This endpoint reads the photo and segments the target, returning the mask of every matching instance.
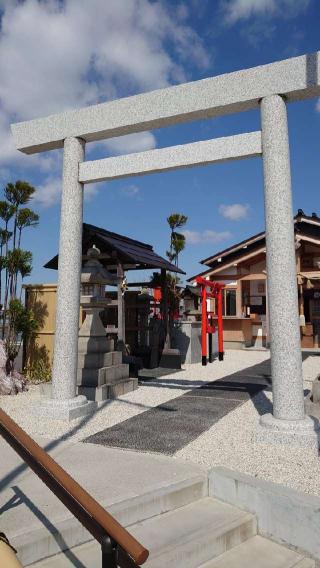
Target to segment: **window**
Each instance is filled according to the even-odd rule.
[[[234,289],[224,289],[223,292],[223,315],[226,316],[236,316],[236,290]]]

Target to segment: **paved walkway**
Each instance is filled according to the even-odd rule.
[[[167,402],[95,434],[84,441],[105,446],[131,449],[146,452],[155,452],[172,455],[200,436],[222,418],[262,390],[270,387],[270,363],[267,361],[230,375],[222,379],[199,386],[191,390],[189,385],[185,382],[186,393]],[[184,381],[173,378],[168,380],[162,379],[143,383],[146,385],[170,388],[170,381],[174,389],[178,385],[183,388]]]

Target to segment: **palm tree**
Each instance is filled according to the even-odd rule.
[[[21,242],[21,238],[22,230],[27,227],[36,227],[39,223],[39,215],[35,213],[29,208],[23,208],[18,211],[17,218],[18,241],[18,248],[20,248]]]
[[[7,248],[7,244],[12,235],[12,233],[5,229],[1,229],[0,227],[0,303],[2,308],[2,271],[4,267],[5,263],[4,264],[5,257],[3,254],[3,247],[6,246]]]
[[[23,279],[31,273],[32,267],[32,253],[29,251],[25,251],[18,248],[14,249],[9,251],[5,259],[5,265],[8,271],[9,277],[9,286],[7,287],[10,292],[10,298],[16,298],[17,283],[17,279],[19,272]],[[5,306],[7,303],[5,301]]]
[[[185,247],[185,238],[183,234],[177,232],[176,229],[183,227],[188,221],[188,217],[182,214],[176,213],[172,213],[167,219],[167,221],[171,230],[170,241],[170,250],[166,253],[168,257],[171,262],[175,262],[176,266],[178,266],[178,257],[180,253]]]
[[[176,232],[174,232],[173,237],[173,242],[174,258],[175,264],[178,268],[178,261],[179,255],[185,247],[185,242],[186,240],[184,235]]]
[[[13,236],[13,249],[16,245],[17,221],[18,221],[19,207],[29,202],[35,192],[35,188],[28,183],[24,181],[19,180],[14,183],[8,183],[4,191],[5,197],[7,201],[11,204],[14,209],[14,213],[15,215],[14,219]]]

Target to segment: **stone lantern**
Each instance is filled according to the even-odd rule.
[[[122,352],[114,350],[114,341],[107,339],[105,329],[99,315],[112,300],[105,298],[105,288],[106,284],[117,286],[119,277],[112,274],[103,267],[100,261],[100,250],[94,246],[87,251],[88,259],[82,268],[81,283],[82,287],[80,304],[86,315],[79,332],[78,351],[78,368],[77,375],[78,393],[86,396],[89,400],[102,401],[109,398],[113,398],[136,387],[135,383],[129,377],[129,365],[122,363]]]
[[[83,354],[90,338],[90,351],[95,352],[105,352],[113,350],[113,341],[107,340],[105,330],[100,317],[100,314],[111,301],[105,297],[105,289],[106,285],[117,285],[118,278],[103,267],[99,259],[100,255],[100,250],[94,246],[88,250],[87,255],[88,259],[83,267],[81,277],[81,295],[80,304],[86,315],[79,333],[79,352]]]

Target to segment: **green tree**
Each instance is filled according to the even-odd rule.
[[[6,373],[10,374],[13,369],[15,359],[19,352],[22,341],[27,341],[31,334],[38,329],[38,323],[34,316],[32,310],[29,310],[24,307],[20,300],[16,299],[11,299],[9,303],[7,315],[8,319],[8,331],[5,338],[5,345],[7,357],[6,368]],[[21,340],[18,342],[19,335]]]
[[[4,246],[7,250],[7,245],[12,235],[13,234],[9,231],[5,229],[0,228],[0,299],[1,309],[2,307],[2,272],[5,266],[5,260],[6,256],[4,254]]]
[[[28,207],[24,207],[31,199],[35,191],[34,187],[27,182],[19,180],[14,183],[8,183],[4,190],[5,200],[0,201],[0,217],[5,225],[0,228],[0,303],[2,303],[2,294],[4,298],[2,316],[2,335],[7,355],[7,373],[11,372],[14,360],[19,350],[19,338],[25,340],[36,327],[37,323],[32,311],[25,308],[21,301],[21,292],[19,300],[17,296],[18,287],[20,275],[21,290],[24,278],[30,275],[32,268],[32,252],[21,249],[22,234],[25,228],[38,226],[40,216]],[[3,274],[5,270],[5,278],[3,287]]]
[[[176,229],[183,227],[188,222],[188,217],[182,214],[178,213],[172,213],[167,219],[171,231],[170,238],[170,249],[166,252],[168,259],[169,257],[170,262],[174,262],[178,268],[178,263],[179,255],[185,247],[185,236],[181,233],[177,232]]]
[[[14,249],[9,251],[5,259],[4,264],[7,270],[9,275],[9,279],[8,294],[10,293],[11,298],[15,298],[17,291],[17,286],[18,274],[22,275],[22,279],[31,274],[32,266],[32,253],[29,251],[25,251],[18,248]]]
[[[21,237],[23,229],[29,227],[36,227],[39,223],[39,215],[34,212],[28,208],[23,208],[18,211],[17,218],[18,243],[17,246],[19,249],[21,245]]]
[[[8,183],[4,191],[5,197],[7,201],[13,207],[14,215],[13,238],[13,248],[17,247],[16,246],[17,227],[19,211],[20,206],[25,204],[29,202],[35,192],[35,188],[25,181],[18,180],[14,183]]]

